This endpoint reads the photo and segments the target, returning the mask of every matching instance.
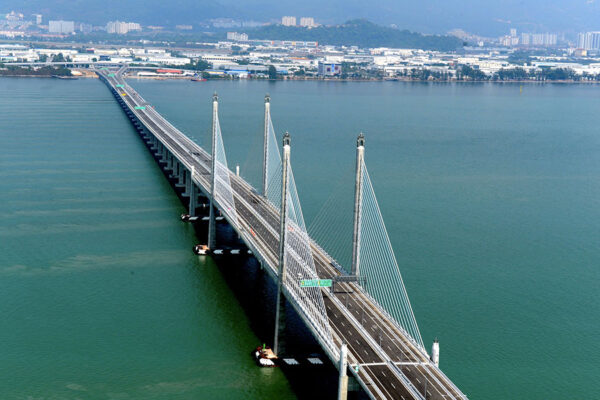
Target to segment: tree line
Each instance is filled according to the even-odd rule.
[[[577,81],[600,81],[600,74],[587,74],[589,73],[578,74],[573,70],[569,68],[544,68],[532,70],[528,70],[521,68],[501,69],[491,75],[489,75],[478,69],[468,66],[463,66],[456,69],[455,73],[430,70],[413,68],[412,70],[400,72],[399,75],[410,79],[428,81],[426,80],[447,81],[451,80],[466,81]]]

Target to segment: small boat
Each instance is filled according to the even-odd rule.
[[[192,216],[188,214],[181,214],[181,218],[180,216],[182,222],[193,222],[198,220],[200,218],[197,216]]]
[[[191,79],[191,81],[198,82],[206,81],[206,79],[201,76],[203,75],[199,74],[195,74]]]
[[[205,255],[209,254],[210,250],[208,246],[206,245],[199,244],[195,246],[194,246],[193,250],[195,254],[200,255]]]
[[[275,367],[277,366],[276,362],[278,358],[274,353],[271,348],[263,344],[263,346],[258,346],[253,353],[253,356],[258,366],[263,367]]]

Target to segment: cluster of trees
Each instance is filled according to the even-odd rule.
[[[366,63],[360,63],[342,62],[342,72],[340,78],[345,79],[353,79],[362,80],[375,79],[379,79],[383,78],[383,72],[379,70],[374,70],[366,68]]]
[[[419,69],[413,68],[410,72],[406,71],[399,74],[404,77],[407,77],[414,80],[419,80],[426,81],[431,80],[442,81],[446,81],[450,80],[452,76],[449,72],[445,72],[435,71],[424,69]]]
[[[323,44],[334,45],[353,45],[365,48],[380,47],[407,48],[419,48],[427,50],[452,51],[463,46],[463,42],[454,36],[426,35],[377,25],[364,19],[350,20],[342,25],[329,27],[321,26],[310,29],[303,27],[291,27],[279,25],[269,25],[246,31],[251,37],[259,39],[269,39],[315,41]]]
[[[198,71],[204,71],[210,68],[211,64],[201,59],[197,59],[199,60],[193,60],[189,63],[184,65],[172,65],[170,66],[166,65],[165,67],[177,69],[182,69]]]
[[[575,73],[572,69],[564,68],[557,68],[553,69],[547,68],[529,71],[525,70],[524,68],[502,69],[490,76],[477,69],[467,66],[462,66],[456,70],[456,77],[448,72],[432,71],[425,69],[414,69],[398,74],[401,76],[416,80],[421,80],[425,81],[429,80],[444,81],[454,80],[463,81],[600,81],[600,74],[594,75],[587,74],[579,75]]]
[[[25,67],[13,66],[4,66],[0,63],[0,76],[41,76],[45,77],[56,76],[72,76],[71,71],[67,68],[62,67],[58,67],[46,66],[38,68]]]

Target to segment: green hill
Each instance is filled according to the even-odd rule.
[[[460,39],[451,36],[431,35],[425,35],[413,32],[378,25],[363,19],[349,21],[341,25],[328,27],[322,26],[310,29],[303,27],[291,27],[279,25],[270,25],[246,31],[251,39],[295,40],[320,42],[318,44],[337,45],[354,45],[367,48],[378,47],[405,48],[411,48],[429,50],[452,51],[462,47],[463,43]]]

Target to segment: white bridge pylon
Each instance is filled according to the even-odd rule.
[[[285,269],[283,284],[291,298],[302,310],[322,342],[336,358],[339,351],[333,341],[331,327],[329,323],[324,302],[321,287],[300,287],[300,281],[319,279],[315,266],[311,243],[305,224],[291,163],[287,164],[286,180],[285,223],[284,245],[283,249]],[[265,121],[263,186],[264,196],[281,214],[284,210],[281,209],[282,200],[283,166],[281,155],[270,115],[269,98],[267,97],[265,103]],[[289,135],[285,134],[286,139],[289,147]]]
[[[238,227],[238,219],[231,182],[230,171],[228,167],[226,155],[217,110],[215,110],[214,119],[214,152],[212,162],[215,162],[214,171],[214,198],[222,207],[221,212],[226,215],[231,223]]]
[[[415,342],[419,346],[425,351],[421,335],[405,287],[386,227],[379,206],[364,159],[364,137],[361,132],[357,140],[357,155],[354,220],[353,248],[351,274],[366,278],[367,285],[363,289],[393,318]]]

